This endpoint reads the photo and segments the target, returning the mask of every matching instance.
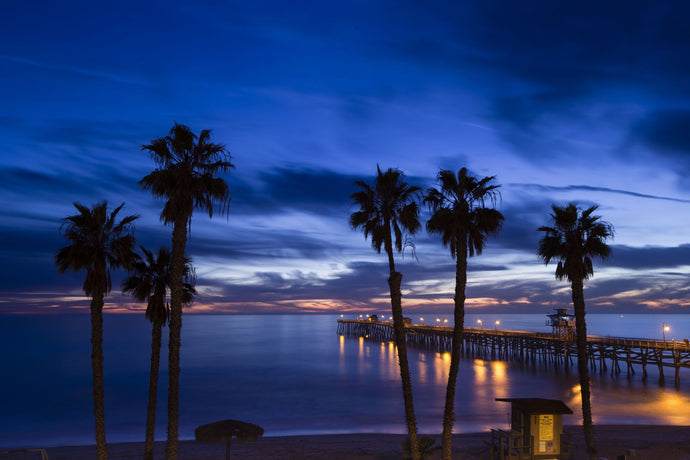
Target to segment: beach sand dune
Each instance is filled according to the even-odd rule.
[[[265,437],[254,442],[242,443],[232,442],[231,458],[247,460],[324,460],[400,460],[403,456],[400,447],[405,435],[383,434],[346,434],[340,435],[291,436],[287,437]],[[624,455],[626,459],[643,460],[690,460],[690,427],[676,426],[607,425],[595,427],[598,446],[598,457],[614,460]],[[454,459],[463,460],[478,459],[490,438],[490,432],[454,435]],[[224,458],[224,444],[202,444],[192,441],[180,441],[180,458],[186,460],[215,460]],[[46,448],[50,460],[95,460],[95,445]],[[109,445],[110,459],[115,460],[141,459],[143,450],[143,443],[120,443]],[[571,458],[575,460],[586,459],[582,428],[575,426],[568,426],[564,429],[571,434],[574,447]],[[157,442],[156,447],[156,459],[164,459],[164,442]],[[431,459],[440,459],[440,453],[436,453]],[[441,436],[433,436],[439,444]]]

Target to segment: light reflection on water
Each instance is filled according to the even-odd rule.
[[[581,424],[581,393],[575,365],[567,370],[557,371],[538,366],[524,366],[519,363],[468,358],[464,356],[460,367],[456,403],[456,431],[467,432],[497,427],[506,428],[509,422],[509,405],[496,402],[495,398],[526,397],[539,397],[563,400],[575,413],[566,417],[565,424]],[[688,374],[678,389],[671,384],[660,385],[654,368],[648,367],[649,376],[646,382],[641,382],[641,368],[629,381],[624,373],[614,376],[591,369],[593,417],[595,423],[610,424],[642,423],[653,424],[690,425],[690,397],[688,390]],[[442,414],[451,354],[407,348],[412,372],[415,405],[421,432],[438,430],[438,414]],[[386,370],[385,380],[396,380],[396,384],[388,390],[400,394],[397,358],[393,342],[380,343],[380,363],[372,363]],[[372,357],[368,350],[377,344],[363,339],[345,338],[345,346],[358,343],[357,360],[370,361]],[[347,350],[341,347],[341,353],[346,354]]]
[[[184,318],[182,356],[180,437],[191,440],[195,426],[229,417],[260,424],[269,436],[322,433],[383,432],[404,433],[405,425],[397,353],[393,343],[336,336],[336,315],[204,316],[189,315]],[[0,355],[0,434],[0,448],[35,444],[38,439],[42,445],[93,443],[89,322],[88,314],[44,317],[0,317],[0,348],[13,351]],[[456,432],[469,432],[508,427],[510,404],[496,402],[494,398],[537,397],[563,400],[575,413],[564,417],[564,424],[580,424],[580,397],[576,368],[558,371],[514,363],[466,358],[461,361],[456,398]],[[105,315],[106,425],[110,442],[143,440],[149,367],[150,323],[135,315]],[[633,423],[690,425],[690,370],[682,368],[680,388],[673,387],[673,378],[667,374],[666,384],[660,387],[656,368],[648,367],[649,378],[643,383],[640,368],[629,381],[624,371],[616,377],[592,371],[592,403],[595,423]],[[408,349],[415,408],[421,433],[440,433],[450,354]],[[606,331],[606,324],[625,324],[629,335],[651,337],[665,320],[670,322],[679,338],[688,335],[690,321],[683,317],[672,318],[650,315],[640,318],[589,315],[590,331]],[[544,330],[544,315],[500,316],[501,321],[507,328]],[[165,438],[166,365],[167,355],[164,342],[159,393],[157,439]],[[493,324],[487,315],[484,324]]]

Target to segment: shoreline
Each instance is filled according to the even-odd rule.
[[[359,433],[355,434],[309,435],[265,437],[253,442],[242,443],[232,440],[231,457],[249,460],[276,459],[287,460],[309,459],[350,460],[398,460],[403,458],[401,444],[406,436],[402,434]],[[627,455],[639,459],[690,460],[690,426],[658,425],[594,425],[597,444],[597,458],[615,459],[619,456]],[[492,437],[489,431],[477,433],[462,433],[453,435],[453,458],[463,460],[477,459]],[[204,444],[189,440],[179,442],[179,459],[207,460],[224,458],[225,443]],[[78,446],[44,447],[50,460],[90,460],[95,458],[95,445]],[[112,460],[141,459],[143,451],[144,442],[109,443],[109,453]],[[586,458],[582,426],[566,425],[563,431],[570,434],[573,445],[571,459]],[[154,450],[155,459],[164,459],[165,441],[157,441]],[[436,440],[436,445],[440,445],[440,434],[420,434],[420,436],[430,436]],[[436,452],[430,459],[440,459],[440,452]],[[27,458],[40,458],[40,453]],[[8,460],[16,457],[9,455]]]

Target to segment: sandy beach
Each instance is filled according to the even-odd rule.
[[[403,457],[400,445],[405,435],[379,434],[345,434],[339,435],[294,436],[290,437],[265,437],[255,442],[242,443],[232,442],[231,458],[249,460],[265,460],[274,459],[297,460],[323,459],[334,460],[399,460]],[[682,426],[612,425],[595,427],[598,446],[598,457],[612,460],[624,455],[626,459],[645,460],[690,460],[690,427]],[[463,460],[478,459],[490,438],[490,432],[454,435],[454,459]],[[191,460],[212,460],[224,458],[224,444],[203,444],[192,441],[180,441],[180,458]],[[50,460],[91,460],[95,458],[95,446],[46,447]],[[141,459],[144,443],[109,443],[110,458],[114,460]],[[581,426],[566,426],[565,431],[571,433],[574,447],[571,458],[577,460],[586,458]],[[156,447],[156,459],[164,459],[164,442],[157,442]],[[431,459],[439,459],[441,454],[437,452]],[[439,444],[441,436],[433,436]]]

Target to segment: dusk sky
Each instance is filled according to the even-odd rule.
[[[600,205],[598,214],[615,226],[612,258],[595,266],[595,276],[585,284],[588,312],[685,312],[690,306],[690,7],[686,2],[602,2],[422,1],[283,2],[279,1],[124,1],[116,2],[11,2],[3,5],[0,34],[0,313],[89,311],[82,289],[83,274],[58,275],[53,254],[66,243],[59,233],[61,218],[75,213],[74,201],[90,206],[105,199],[113,206],[126,203],[121,215],[142,214],[136,225],[137,240],[150,250],[170,243],[171,228],[158,221],[162,205],[136,183],[156,166],[140,145],[167,134],[176,120],[197,132],[211,128],[213,141],[226,144],[236,167],[226,178],[233,195],[228,218],[194,213],[188,250],[197,269],[199,298],[187,312],[386,312],[389,308],[386,258],[348,224],[355,179],[373,180],[377,165],[403,169],[409,182],[425,189],[433,185],[438,170],[466,167],[476,175],[495,175],[503,193],[497,208],[506,216],[503,231],[470,263],[467,312],[551,312],[552,308],[570,306],[569,284],[554,279],[554,265],[546,266],[537,259],[538,227],[549,223],[550,204]],[[415,235],[416,258],[408,251],[397,267],[403,274],[403,308],[409,312],[451,312],[455,264],[437,236]],[[145,307],[119,294],[120,273],[104,311],[141,311]]]

